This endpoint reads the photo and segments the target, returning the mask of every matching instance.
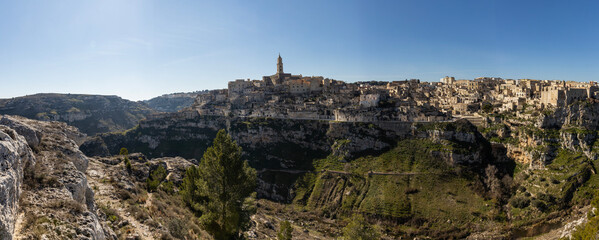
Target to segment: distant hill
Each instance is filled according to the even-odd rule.
[[[176,112],[182,109],[190,106],[194,103],[196,96],[205,91],[198,91],[194,92],[182,93],[177,93],[167,94],[147,100],[142,101],[146,104],[151,108],[157,111],[164,112]]]
[[[73,94],[37,94],[9,99],[0,99],[0,114],[18,115],[33,119],[50,121],[52,120],[65,122],[70,125],[77,127],[80,131],[89,135],[100,133],[125,130],[134,127],[139,121],[155,111],[151,109],[142,102],[135,102],[124,99],[117,96],[93,95]]]

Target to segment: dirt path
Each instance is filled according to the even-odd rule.
[[[105,206],[115,210],[117,214],[121,219],[113,224],[118,224],[119,228],[128,226],[131,230],[128,236],[138,236],[142,239],[154,239],[158,236],[153,235],[148,226],[136,220],[126,208],[126,206],[119,200],[114,187],[109,180],[110,175],[105,172],[111,171],[111,168],[118,167],[120,165],[114,166],[109,165],[90,159],[89,166],[87,171],[88,181],[95,193],[95,201],[98,208]],[[148,204],[149,201],[145,203]]]
[[[256,172],[259,174],[266,172],[279,172],[293,174],[306,173],[311,172],[315,172],[313,171],[304,170],[300,170],[282,169],[262,169]]]
[[[369,176],[376,175],[395,175],[397,176],[412,175],[437,174],[440,174],[438,173],[433,173],[411,172],[375,172],[371,171],[364,174]],[[314,173],[318,171],[301,170],[279,169],[262,169],[257,172],[259,173],[270,172],[278,172],[294,174],[307,173],[311,172]],[[323,173],[325,172],[346,175],[350,175],[355,173],[344,171],[332,170],[328,170],[323,170],[319,171]]]

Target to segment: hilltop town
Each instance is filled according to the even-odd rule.
[[[548,109],[566,105],[578,100],[597,97],[597,82],[584,82],[524,79],[517,80],[494,77],[482,77],[471,80],[457,80],[453,77],[444,77],[438,82],[422,82],[418,79],[387,82],[373,81],[349,83],[320,76],[310,76],[294,75],[283,72],[283,62],[280,54],[277,60],[277,70],[274,75],[264,76],[261,80],[239,79],[228,83],[228,89],[213,90],[199,94],[192,107],[201,115],[235,116],[240,117],[261,117],[359,122],[386,121],[444,121],[456,116],[472,116],[481,110],[497,112],[520,110],[530,107],[539,110]]]
[[[582,219],[592,216],[589,222],[596,225],[598,217],[592,212],[599,200],[599,176],[595,173],[599,162],[599,105],[596,83],[522,79],[482,78],[463,80],[447,77],[433,83],[412,79],[391,82],[375,81],[349,83],[319,76],[294,75],[283,71],[283,60],[279,55],[276,73],[257,80],[230,81],[227,89],[164,95],[145,102],[131,102],[118,97],[77,94],[39,94],[0,101],[0,155],[6,155],[0,165],[9,166],[0,185],[9,204],[0,215],[0,239],[20,239],[42,235],[52,239],[139,239],[192,239],[205,232],[192,207],[183,198],[188,168],[201,162],[219,132],[224,128],[241,150],[241,156],[256,172],[256,213],[251,216],[251,228],[242,230],[248,239],[269,239],[277,235],[276,228],[282,221],[292,222],[294,239],[334,239],[340,237],[356,214],[368,216],[368,224],[380,226],[383,239],[414,238],[471,239],[507,239],[542,236],[555,239],[575,234]]]

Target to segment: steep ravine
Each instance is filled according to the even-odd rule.
[[[210,145],[218,129],[226,129],[243,149],[243,158],[249,160],[251,165],[259,171],[261,184],[258,192],[261,197],[282,201],[290,201],[292,197],[288,190],[301,174],[293,174],[271,171],[284,169],[308,171],[314,170],[313,161],[324,158],[333,152],[342,152],[347,161],[355,157],[379,154],[394,147],[399,140],[410,138],[429,138],[435,141],[444,141],[448,144],[466,144],[474,154],[459,152],[438,152],[439,156],[457,164],[476,164],[489,159],[480,154],[490,152],[489,146],[484,146],[474,142],[484,139],[470,122],[417,124],[400,122],[362,123],[307,120],[274,119],[268,118],[232,118],[212,116],[202,116],[193,111],[165,114],[141,121],[137,127],[121,133],[112,133],[102,134],[84,143],[80,149],[89,156],[104,156],[117,154],[120,148],[125,147],[131,152],[140,152],[150,157],[167,157],[179,156],[190,159],[200,159],[204,151]],[[436,124],[447,129],[435,128]]]
[[[142,121],[137,127],[121,133],[103,134],[81,145],[82,151],[90,155],[114,155],[123,146],[134,152],[141,152],[151,157],[176,156],[199,159],[219,129],[226,129],[244,150],[244,156],[259,173],[258,197],[274,200],[280,203],[291,203],[303,210],[330,219],[344,218],[354,213],[364,214],[374,221],[382,221],[401,228],[389,230],[391,236],[466,238],[506,238],[520,234],[542,234],[537,229],[551,230],[557,221],[556,214],[572,207],[585,205],[587,193],[595,182],[593,149],[594,143],[589,136],[596,136],[596,132],[580,129],[580,122],[570,121],[573,125],[560,124],[562,130],[524,125],[513,125],[506,129],[493,130],[509,142],[489,142],[490,136],[483,136],[476,127],[466,121],[427,123],[406,123],[392,122],[364,123],[256,118],[234,118],[206,116],[186,111],[161,115]],[[537,160],[516,164],[514,160],[533,158]],[[526,199],[528,205],[515,207],[519,199]],[[510,144],[514,137],[520,144]]]
[[[546,233],[542,239],[555,239],[568,236],[577,224],[581,224],[580,217],[573,214],[581,209],[589,209],[591,201],[597,196],[596,191],[599,187],[599,178],[597,173],[599,146],[599,117],[599,101],[592,99],[581,100],[560,108],[548,108],[541,111],[523,111],[504,114],[500,116],[490,116],[487,127],[481,129],[487,139],[491,140],[496,149],[503,148],[507,157],[513,159],[517,165],[513,179],[515,188],[506,209],[516,236],[529,237]],[[558,230],[567,228],[571,230]],[[552,235],[560,232],[558,236]]]

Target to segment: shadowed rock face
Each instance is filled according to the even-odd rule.
[[[117,154],[121,147],[126,147],[131,152],[141,152],[150,157],[179,156],[186,158],[201,158],[206,148],[211,145],[218,130],[225,128],[244,150],[244,156],[257,168],[302,168],[310,164],[309,160],[328,155],[334,142],[340,139],[350,140],[346,150],[358,155],[383,150],[392,146],[397,139],[408,137],[411,133],[411,123],[389,123],[373,124],[307,120],[274,119],[258,118],[232,118],[217,116],[201,116],[194,112],[178,112],[180,113],[164,114],[140,122],[139,126],[122,134],[112,133],[102,134],[85,142],[81,146],[82,151],[89,156],[105,156]]]
[[[89,95],[73,94],[37,94],[33,95],[9,99],[0,99],[0,114],[18,115],[32,119],[48,121],[60,121],[76,127],[82,132],[89,135],[93,135],[97,133],[116,131],[120,131],[131,128],[137,124],[139,120],[154,112],[143,103],[126,100],[116,96]]]
[[[81,139],[85,136],[75,128],[59,122],[46,122],[31,120],[14,116],[0,116],[0,165],[2,169],[0,173],[0,204],[5,204],[0,211],[0,238],[5,239],[33,237],[42,234],[40,229],[44,229],[43,234],[50,239],[72,238],[79,239],[113,239],[114,234],[104,229],[96,213],[93,190],[89,187],[85,173],[89,162],[86,156],[79,150],[75,139]],[[43,224],[48,222],[61,224]]]

